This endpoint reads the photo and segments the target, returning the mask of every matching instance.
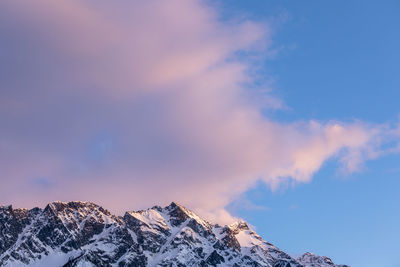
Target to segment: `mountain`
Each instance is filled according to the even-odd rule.
[[[174,266],[178,267],[191,266],[228,266],[237,267],[241,266],[290,267],[342,267],[346,265],[336,265],[328,258],[307,253],[296,259],[264,240],[243,221],[225,226],[209,223],[181,205],[173,203],[163,208],[158,206],[145,210],[126,212],[123,217],[114,215],[92,202],[52,202],[43,209],[37,208],[29,209],[15,209],[11,206],[0,206],[0,266],[62,266],[67,267],[100,266],[139,266]]]

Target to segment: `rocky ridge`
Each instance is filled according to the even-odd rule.
[[[225,226],[210,223],[175,202],[163,208],[158,206],[145,210],[126,212],[124,216],[116,216],[94,203],[73,201],[75,202],[52,202],[43,209],[37,208],[29,209],[15,209],[11,206],[0,206],[0,266],[18,267],[23,266],[63,266],[67,267],[88,266],[139,266],[178,266],[230,266],[234,267],[245,266],[286,267],[345,267],[345,265],[335,265],[329,258],[307,253],[296,259],[264,240],[243,221]]]

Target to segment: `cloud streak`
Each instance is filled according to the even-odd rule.
[[[281,123],[261,115],[259,104],[248,86],[256,81],[250,74],[256,59],[246,55],[267,53],[270,45],[270,32],[268,25],[249,21],[219,21],[218,12],[201,1],[186,0],[131,2],[113,1],[82,2],[78,1],[58,2],[41,0],[33,2],[5,1],[0,2],[0,81],[0,158],[2,173],[1,201],[23,206],[41,205],[55,199],[66,200],[77,199],[94,201],[118,211],[165,203],[174,200],[183,203],[216,220],[223,220],[229,216],[223,208],[259,180],[277,187],[283,177],[298,182],[308,182],[326,160],[332,157],[338,158],[344,170],[351,172],[358,170],[364,161],[378,157],[382,152],[382,144],[397,139],[396,131],[383,125],[372,125],[360,122],[347,123],[306,121],[291,123]],[[266,108],[278,108],[282,102],[264,93]]]

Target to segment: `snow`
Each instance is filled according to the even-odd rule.
[[[242,231],[240,232],[235,236],[242,248],[243,247],[252,247],[256,245],[261,245],[262,243],[261,241],[255,238],[251,235],[251,231],[247,230],[246,231]]]
[[[58,266],[62,266],[66,263],[67,263],[69,259],[74,258],[80,255],[78,251],[74,251],[70,253],[55,252],[48,256],[47,256],[40,260],[35,261],[29,264],[29,267],[33,267]],[[26,267],[27,265],[20,262],[11,262],[7,264],[6,263],[5,267]]]
[[[89,262],[85,262],[81,261],[75,266],[78,267],[96,267],[95,265]]]
[[[158,207],[145,210],[128,212],[128,214],[141,222],[140,229],[134,227],[129,228],[123,218],[114,216],[107,212],[103,212],[99,206],[89,202],[73,202],[72,204],[63,202],[54,202],[48,206],[53,210],[54,215],[40,211],[32,220],[19,234],[17,240],[13,246],[0,255],[0,267],[3,258],[7,255],[16,255],[30,262],[29,266],[37,267],[42,266],[61,266],[70,260],[85,255],[75,263],[80,267],[90,267],[95,266],[88,260],[93,256],[99,255],[104,259],[113,259],[111,266],[117,266],[123,262],[129,262],[139,255],[144,255],[148,262],[147,266],[155,267],[161,264],[168,266],[176,266],[180,264],[187,266],[199,266],[200,261],[205,260],[215,251],[224,258],[225,262],[218,265],[220,267],[238,265],[238,266],[251,265],[256,262],[262,266],[273,266],[276,260],[290,262],[290,267],[299,266],[298,262],[302,262],[306,267],[335,267],[329,258],[317,256],[310,253],[304,254],[298,261],[264,240],[243,221],[238,222],[228,226],[213,225],[201,218],[191,211],[175,203],[163,208]],[[64,237],[62,245],[55,247],[49,247],[45,241],[41,242],[37,236],[40,229],[52,222],[48,217],[56,215],[68,229],[55,228],[53,234],[58,233],[55,238]],[[61,252],[61,248],[82,235],[82,231],[91,231],[85,224],[94,220],[104,226],[99,234],[93,235],[75,250],[65,253]],[[27,266],[11,257],[1,266],[14,267]],[[188,216],[183,218],[179,214],[179,220],[173,215],[176,208]],[[121,254],[120,246],[125,244],[129,240],[130,248]],[[27,237],[34,243],[27,245]],[[138,245],[138,239],[142,241],[145,237],[145,242]],[[192,220],[200,224],[193,227]],[[237,249],[235,238],[240,246],[240,250]]]
[[[167,229],[168,227],[163,216],[157,211],[152,209],[147,210],[135,212],[129,212],[128,214],[144,223],[145,224],[150,227],[156,225],[162,228]]]
[[[162,254],[166,249],[171,242],[176,236],[177,234],[181,232],[183,228],[187,226],[187,222],[180,227],[176,228],[175,228],[171,231],[172,233],[169,237],[165,243],[159,250],[161,253],[158,255],[153,256],[151,260],[149,262],[148,266],[157,266],[157,264],[161,262],[165,257],[169,257],[171,256],[170,253],[165,254],[167,255],[162,255]]]

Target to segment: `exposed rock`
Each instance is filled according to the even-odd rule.
[[[61,266],[71,267],[80,266],[113,266],[124,267],[133,266],[137,267],[152,266],[231,266],[298,267],[324,267],[335,266],[329,258],[306,253],[300,259],[295,259],[264,240],[243,221],[227,226],[213,225],[177,203],[173,203],[163,208],[158,206],[145,210],[128,212],[122,217],[115,216],[93,202],[52,202],[43,209],[15,209],[11,206],[0,207],[0,266],[26,266],[32,264],[39,266],[54,266],[54,260]]]

